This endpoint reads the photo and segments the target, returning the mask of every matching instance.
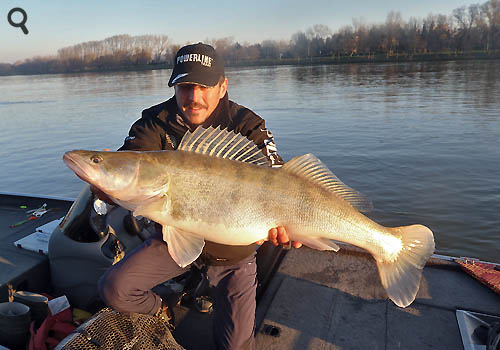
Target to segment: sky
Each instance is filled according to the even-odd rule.
[[[253,0],[249,1],[227,0],[209,1],[187,0],[134,0],[99,0],[45,0],[2,0],[0,4],[0,62],[9,63],[37,56],[48,56],[57,54],[57,49],[88,41],[99,40],[118,34],[140,35],[149,34],[167,34],[172,43],[183,44],[227,37],[232,37],[235,42],[246,43],[259,43],[267,39],[288,41],[297,31],[305,31],[316,24],[326,25],[334,32],[343,26],[352,24],[353,19],[361,19],[368,24],[384,23],[389,11],[399,11],[405,21],[413,17],[422,19],[431,14],[451,15],[454,9],[479,2],[468,0],[349,0],[345,1],[327,0]],[[23,8],[27,14],[26,27],[29,34],[24,34],[21,28],[9,25],[8,14],[12,8]],[[23,17],[19,11],[11,15],[12,22],[20,23]]]

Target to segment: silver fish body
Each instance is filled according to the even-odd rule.
[[[434,250],[433,232],[421,225],[393,228],[384,227],[369,219],[356,209],[366,207],[365,199],[340,181],[313,154],[296,157],[280,168],[265,166],[258,149],[252,143],[242,147],[238,144],[242,138],[224,130],[199,128],[195,133],[186,135],[177,151],[136,152],[114,152],[72,151],[65,154],[64,161],[81,178],[99,188],[125,208],[162,224],[164,240],[168,243],[170,254],[179,265],[184,266],[195,260],[201,252],[205,240],[230,245],[247,245],[267,237],[269,229],[283,225],[291,238],[315,249],[339,250],[334,240],[352,244],[368,250],[376,259],[382,283],[391,299],[399,306],[405,307],[413,301],[418,290],[423,266]],[[233,140],[227,143],[228,133]]]

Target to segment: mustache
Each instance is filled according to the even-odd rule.
[[[207,105],[200,103],[192,101],[184,104],[183,103],[183,107],[186,108],[192,109],[193,108],[202,108],[207,109],[208,107]]]

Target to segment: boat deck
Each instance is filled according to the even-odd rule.
[[[36,197],[12,194],[0,194],[0,244],[2,248],[0,254],[0,301],[6,301],[8,297],[8,283],[12,284],[17,290],[42,291],[50,291],[49,265],[47,256],[41,253],[26,250],[15,246],[14,242],[34,232],[37,227],[62,217],[66,214],[73,201],[69,199],[62,199],[42,197]],[[45,202],[49,211],[41,217],[12,228],[9,226],[21,222],[29,217],[26,212],[30,210],[40,208]]]
[[[338,253],[316,251],[306,247],[289,251],[282,262],[258,304],[257,313],[256,349],[379,349],[383,350],[402,349],[410,350],[435,349],[464,349],[456,314],[457,309],[492,315],[500,317],[500,296],[462,271],[456,263],[437,258],[431,258],[424,270],[420,289],[414,302],[406,308],[399,308],[388,299],[379,279],[376,264],[371,256],[359,248],[343,245]],[[180,306],[176,311],[180,317],[174,337],[187,349],[208,349],[211,337],[210,317]],[[474,349],[486,349],[478,345]],[[193,329],[193,319],[197,320]]]
[[[261,321],[256,340],[259,349],[416,349],[464,349],[455,311],[459,309],[500,316],[500,296],[466,274],[454,263],[433,257],[424,269],[421,285],[415,301],[406,308],[399,308],[388,299],[379,279],[376,264],[372,257],[360,249],[351,246],[336,253],[323,252],[302,248],[288,253],[266,292],[265,300],[260,303],[257,315]],[[281,328],[281,337],[273,337],[262,333],[265,324]]]
[[[456,314],[457,308],[500,317],[500,296],[461,270],[457,263],[433,257],[424,269],[421,286],[416,299],[409,307],[403,309],[396,306],[388,299],[380,283],[376,266],[372,257],[361,249],[343,244],[339,253],[315,251],[306,247],[291,250],[287,253],[258,302],[257,312],[256,349],[420,349],[464,349]],[[15,288],[37,292],[50,290],[48,259],[44,255],[15,247],[13,242],[33,232],[36,227],[63,216],[71,205],[71,201],[52,199],[2,195],[0,199],[0,237],[2,248],[0,255],[0,301],[7,301],[7,283],[12,283]],[[185,306],[177,306],[175,310],[177,327],[174,334],[178,342],[187,349],[211,349],[211,315],[203,314]],[[35,220],[14,228],[8,226],[24,219],[26,210],[40,207],[45,202],[49,208],[58,208]],[[479,345],[473,349],[486,349]],[[27,209],[19,208],[26,204]]]

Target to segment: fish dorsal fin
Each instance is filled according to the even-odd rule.
[[[353,207],[360,211],[367,212],[373,209],[372,202],[363,195],[346,185],[331,172],[318,158],[311,154],[306,154],[306,155],[295,157],[285,164],[283,165],[282,170],[292,173],[320,185],[324,188],[328,190],[349,203]]]
[[[270,166],[270,162],[260,149],[252,141],[240,134],[237,134],[226,129],[209,127],[206,129],[200,126],[193,132],[188,131],[182,139],[179,145],[178,150],[198,153],[216,157],[234,160],[262,166]]]

